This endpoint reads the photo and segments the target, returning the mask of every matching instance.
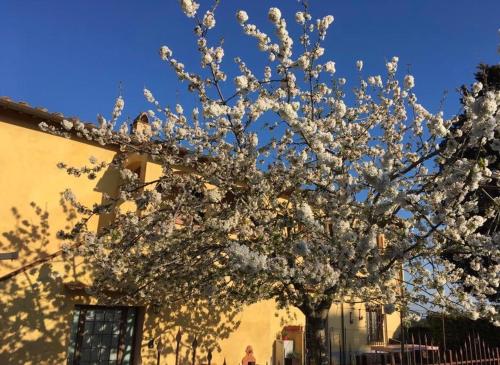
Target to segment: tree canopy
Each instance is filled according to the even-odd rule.
[[[413,75],[398,76],[399,58],[395,56],[386,63],[386,75],[364,75],[362,60],[356,61],[360,79],[355,86],[336,76],[335,61],[324,58],[324,42],[334,16],[313,19],[305,1],[293,20],[302,32],[298,40],[290,38],[289,25],[277,7],[267,11],[273,33],[266,33],[242,10],[235,15],[243,34],[256,39],[257,48],[267,60],[264,69],[251,70],[241,57],[234,59],[239,71],[234,75],[226,74],[223,43],[211,41],[210,34],[215,26],[218,3],[206,11],[194,0],[181,0],[181,7],[186,16],[193,19],[196,49],[200,62],[200,70],[188,70],[167,46],[160,47],[160,56],[195,97],[195,107],[162,104],[147,88],[143,93],[151,105],[149,126],[129,134],[127,123],[118,124],[125,101],[119,96],[110,120],[100,118],[100,127],[88,130],[81,123],[66,121],[59,127],[43,126],[54,133],[69,135],[71,131],[104,144],[119,144],[123,155],[108,165],[119,170],[123,181],[117,196],[109,196],[107,205],[83,207],[69,190],[64,196],[88,216],[113,211],[117,218],[99,233],[86,228],[85,220],[71,231],[60,234],[70,242],[84,241],[73,253],[83,255],[94,267],[94,291],[103,295],[111,288],[143,302],[156,303],[200,298],[244,304],[270,298],[282,305],[300,307],[313,331],[308,341],[317,364],[326,362],[325,318],[333,301],[345,296],[384,304],[386,313],[405,308],[409,301],[423,305],[459,308],[473,317],[483,316],[500,323],[489,295],[497,292],[500,278],[500,234],[480,230],[486,217],[498,209],[498,197],[483,215],[478,213],[477,199],[465,199],[493,179],[490,165],[496,161],[494,154],[475,160],[459,153],[463,151],[498,145],[500,92],[473,92],[464,99],[465,115],[447,120],[442,112],[432,113],[419,103],[413,91],[415,81]],[[126,154],[141,153],[162,166],[160,178],[143,182],[125,166]],[[81,169],[60,165],[74,175],[91,174],[108,163],[92,161],[93,167]],[[470,273],[455,264],[462,257],[474,263],[474,273]],[[119,206],[125,202],[135,203],[138,212],[121,213]],[[444,254],[452,244],[455,249],[452,260]],[[379,244],[383,235],[386,245]]]
[[[496,235],[500,230],[500,211],[499,207],[500,191],[500,143],[500,132],[498,127],[492,133],[492,138],[476,146],[459,149],[442,163],[447,164],[453,164],[456,159],[464,158],[481,164],[486,162],[491,173],[489,179],[482,181],[477,189],[468,193],[464,198],[463,203],[474,204],[476,213],[483,221],[476,231],[486,235]],[[475,75],[476,82],[469,88],[463,86],[461,90],[463,96],[462,100],[465,110],[459,117],[458,121],[453,128],[459,130],[470,117],[470,112],[467,107],[468,98],[480,97],[485,98],[490,93],[498,93],[500,89],[500,66],[480,64]],[[480,256],[474,255],[465,255],[455,256],[456,251],[463,251],[464,247],[457,247],[451,241],[444,253],[445,258],[451,261],[457,266],[457,270],[464,273],[462,278],[467,279],[467,275],[479,276],[483,273],[495,268],[496,262],[490,259],[488,254]],[[499,293],[497,289],[489,294],[491,300],[498,301]],[[447,138],[441,142],[443,146],[454,141]],[[467,135],[461,135],[462,140],[470,137]],[[474,247],[468,247],[470,251]],[[478,266],[478,261],[482,263]]]

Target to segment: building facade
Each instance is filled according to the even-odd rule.
[[[5,98],[0,98],[0,193],[2,197],[0,207],[0,287],[0,364],[193,364],[221,364],[238,365],[250,344],[258,365],[298,365],[304,362],[304,316],[296,309],[278,310],[274,301],[263,301],[246,307],[241,311],[213,306],[209,308],[196,308],[187,304],[158,307],[115,305],[100,303],[88,293],[84,284],[88,278],[88,271],[81,260],[65,258],[55,232],[69,227],[76,222],[77,214],[61,202],[61,192],[70,187],[79,200],[89,205],[102,202],[104,193],[113,194],[120,179],[116,172],[106,170],[93,180],[72,177],[56,166],[60,161],[72,166],[88,166],[89,156],[95,156],[98,160],[111,161],[118,152],[114,147],[104,147],[80,138],[68,139],[40,131],[39,122],[61,123],[65,116]],[[332,364],[350,364],[356,353],[369,351],[371,345],[388,343],[399,327],[399,314],[385,315],[381,306],[342,302],[331,306],[328,323]],[[140,156],[131,156],[128,167],[147,181],[160,174],[160,167]],[[88,223],[97,230],[113,217],[101,216]],[[148,123],[143,114],[137,123]]]

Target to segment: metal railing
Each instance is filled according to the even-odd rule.
[[[356,365],[394,365],[398,364],[403,365],[500,365],[500,347],[489,347],[477,334],[471,335],[469,334],[460,348],[453,350],[444,350],[437,346],[433,345],[432,341],[428,341],[425,335],[423,339],[419,336],[416,340],[412,335],[411,342],[403,345],[404,352],[397,348],[401,345],[392,346],[381,346],[375,349],[377,352],[366,353],[356,356]]]

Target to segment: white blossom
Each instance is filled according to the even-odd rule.
[[[302,221],[303,222],[309,223],[313,223],[315,220],[313,211],[310,205],[304,202],[297,207],[297,213],[298,219]]]
[[[340,118],[344,117],[347,111],[347,108],[343,100],[338,100],[334,103],[334,107],[335,115],[339,118]]]
[[[411,75],[406,75],[404,79],[404,85],[406,89],[412,89],[415,85],[414,77]]]
[[[325,63],[324,67],[325,71],[333,75],[336,71],[335,66],[335,62],[331,61],[329,61]]]
[[[65,119],[63,119],[61,123],[66,130],[71,130],[73,127],[73,122],[69,121]]]
[[[196,1],[192,0],[180,0],[180,5],[181,3],[182,10],[188,17],[193,18],[196,14],[197,11],[199,7],[199,5]]]
[[[267,259],[265,255],[259,253],[249,249],[247,246],[232,242],[229,250],[231,257],[233,260],[233,265],[236,270],[240,270],[247,273],[255,273],[267,269]]]
[[[213,12],[209,11],[207,11],[204,16],[203,20],[203,24],[208,28],[206,29],[212,29],[214,26],[215,28],[216,21]]]
[[[319,34],[320,38],[323,40],[326,36],[326,32],[331,24],[333,23],[334,19],[333,15],[328,15],[320,19],[317,20],[317,27]]]
[[[274,23],[278,23],[280,21],[281,17],[281,12],[278,8],[274,7],[273,7],[269,9],[268,16],[269,20]]]
[[[217,63],[221,63],[224,56],[224,49],[221,47],[217,47],[214,52],[215,60]]]
[[[246,12],[242,10],[240,10],[236,13],[236,17],[239,23],[242,24],[246,23],[247,22],[249,18]]]
[[[119,133],[122,137],[127,137],[128,135],[128,127],[127,123],[124,123],[120,126]]]
[[[478,94],[483,88],[483,84],[480,82],[475,82],[472,87],[472,91],[476,94]]]
[[[155,102],[155,99],[151,91],[145,88],[143,89],[143,93],[145,97],[148,102],[153,103]]]
[[[304,69],[302,70],[306,70],[308,69],[310,64],[310,60],[308,55],[304,54],[298,58],[297,62],[300,68]]]
[[[115,104],[113,111],[113,119],[114,119],[118,118],[121,114],[123,110],[125,104],[123,98],[120,96],[116,99]]]
[[[494,94],[491,92],[487,92],[485,96],[482,98],[480,106],[481,110],[481,112],[485,115],[492,115],[496,112],[498,107],[498,103],[496,99]]]
[[[249,138],[249,142],[251,146],[255,148],[256,146],[257,148],[258,142],[258,135],[256,133],[252,133]]]
[[[296,12],[295,17],[296,22],[299,24],[304,24],[306,20],[306,18],[304,12],[298,11],[300,12]]]
[[[238,90],[242,90],[247,88],[248,86],[248,79],[246,76],[242,75],[235,77],[235,84]]]
[[[181,105],[180,104],[176,104],[175,111],[176,109],[176,113],[181,114],[183,114],[183,109]]]
[[[397,70],[398,63],[399,59],[398,57],[393,57],[390,62],[387,62],[386,64],[386,68],[389,74],[392,74],[396,72]]]
[[[284,119],[289,122],[293,122],[298,116],[296,109],[293,105],[288,103],[285,103],[281,106],[280,111],[280,116]]]
[[[161,59],[164,60],[168,60],[172,55],[172,51],[166,46],[162,46],[159,51]]]

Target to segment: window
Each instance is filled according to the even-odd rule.
[[[368,340],[367,338],[369,344],[379,342],[384,342],[384,330],[383,332],[384,324],[384,315],[382,311],[382,305],[367,305],[366,309],[367,313],[366,319],[367,323],[367,330]]]
[[[137,308],[133,307],[115,307],[89,306],[77,305],[74,311],[68,355],[68,365],[109,365],[128,365],[132,363],[133,357],[133,346],[135,338],[136,326]]]

